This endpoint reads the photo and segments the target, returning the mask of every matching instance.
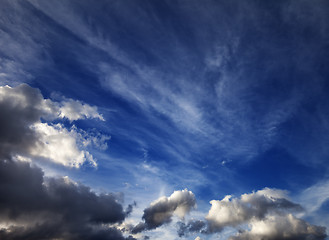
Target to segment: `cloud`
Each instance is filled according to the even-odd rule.
[[[0,128],[1,132],[0,141],[0,157],[6,157],[21,156],[25,157],[44,158],[63,165],[73,167],[79,167],[86,162],[90,163],[93,167],[97,165],[91,154],[83,148],[91,144],[98,145],[102,148],[106,147],[105,142],[109,137],[93,136],[88,136],[87,132],[80,130],[73,126],[69,130],[61,123],[54,124],[49,121],[65,118],[73,120],[88,118],[97,118],[103,120],[102,116],[97,112],[97,108],[71,99],[67,99],[61,103],[55,102],[49,99],[44,99],[40,91],[25,84],[12,88],[8,86],[0,87],[0,110],[3,114],[0,117]]]
[[[308,212],[309,213],[315,212],[316,211],[321,208],[321,205],[326,202],[329,198],[329,180],[324,180],[326,181],[321,181],[311,186],[303,191],[299,196],[299,200],[305,205]]]
[[[0,217],[0,239],[109,239],[114,240],[135,239],[131,237],[125,238],[120,231],[113,225],[120,223],[131,213],[133,206],[128,206],[128,210],[124,210],[116,195],[108,193],[95,194],[89,187],[75,182],[66,177],[62,178],[47,178],[41,169],[29,162],[16,161],[20,159],[43,157],[67,166],[80,166],[86,158],[93,159],[89,153],[78,148],[78,141],[85,145],[100,141],[98,135],[87,137],[85,132],[74,127],[69,130],[65,128],[63,124],[57,124],[47,123],[42,121],[58,118],[59,108],[57,103],[48,99],[44,99],[39,90],[29,87],[26,83],[13,88],[6,86],[0,88],[0,109],[2,113],[0,117]]]
[[[60,117],[65,117],[69,119],[70,121],[74,121],[80,119],[93,118],[97,118],[103,121],[104,121],[104,119],[102,115],[98,113],[97,107],[88,105],[77,100],[69,99],[64,100],[66,101],[62,101],[60,109]]]
[[[233,198],[229,195],[225,196],[223,200],[213,200],[210,202],[212,205],[210,210],[206,218],[209,223],[210,231],[221,231],[224,227],[229,226],[236,226],[246,222],[254,218],[257,219],[264,219],[265,216],[270,213],[281,213],[287,211],[295,211],[302,210],[301,206],[297,204],[293,203],[288,200],[284,198],[284,191],[266,188],[249,194],[243,194],[240,199],[236,198]]]
[[[233,237],[229,238],[231,240],[275,240],[279,239],[300,240],[322,240],[326,239],[325,227],[314,226],[300,219],[295,218],[292,214],[288,214],[281,216],[277,215],[273,216],[270,216],[263,220],[252,220],[250,224],[251,230],[242,232]]]
[[[207,233],[206,227],[207,229],[207,224],[205,221],[199,220],[190,220],[186,225],[184,222],[180,222],[178,223],[179,227],[178,232],[177,232],[179,236],[180,237],[184,236],[186,233],[193,232]]]
[[[122,222],[127,214],[121,205],[114,194],[103,194],[97,195],[91,191],[89,187],[73,182],[68,177],[60,178],[46,178],[40,168],[30,166],[31,163],[0,159],[0,207],[1,225],[5,224],[7,227],[0,229],[0,239],[112,239],[124,239],[119,231],[113,227],[109,227],[103,224],[112,224]]]
[[[132,233],[137,233],[141,232],[145,230],[150,230],[159,227],[164,224],[171,222],[173,215],[177,215],[178,217],[183,218],[190,210],[196,206],[196,202],[194,194],[186,189],[181,191],[176,191],[169,197],[162,197],[151,203],[149,207],[144,210],[143,218],[145,222],[141,222],[132,229]]]
[[[96,162],[88,151],[82,150],[79,147],[79,141],[82,137],[75,129],[74,127],[68,130],[61,124],[50,125],[46,123],[35,123],[32,128],[38,136],[38,142],[35,147],[30,150],[31,157],[41,157],[46,159],[50,159],[54,162],[59,163],[65,166],[74,167],[79,167],[87,161],[87,162],[93,166],[97,166]]]
[[[247,194],[242,194],[240,198],[233,198],[229,195],[220,200],[213,200],[209,203],[213,204],[206,217],[206,221],[202,220],[190,220],[187,224],[183,222],[179,222],[178,235],[181,237],[190,233],[195,233],[210,234],[223,231],[227,227],[232,227],[240,230],[235,236],[231,236],[230,240],[239,239],[261,239],[265,240],[278,239],[326,239],[326,229],[323,227],[312,225],[301,219],[297,218],[292,214],[304,210],[301,206],[288,200],[286,191],[266,188],[255,192]],[[251,231],[241,230],[241,227],[248,225]]]

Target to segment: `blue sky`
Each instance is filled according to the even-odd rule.
[[[24,137],[34,136],[35,145],[31,146],[10,141],[5,133],[1,145],[2,159],[9,158],[18,164],[23,161],[44,172],[44,179],[60,179],[67,175],[63,184],[72,184],[67,179],[90,188],[91,194],[101,198],[103,193],[110,193],[121,201],[122,207],[133,206],[133,211],[109,227],[121,233],[104,239],[134,238],[139,239],[190,239],[262,239],[326,239],[322,226],[328,228],[329,174],[328,170],[329,148],[329,93],[327,60],[329,52],[329,4],[325,1],[217,1],[178,0],[162,1],[114,0],[104,1],[72,0],[40,1],[36,0],[20,1],[0,0],[0,81],[2,88],[1,104],[6,111],[0,122],[5,130],[10,119],[23,119],[20,123],[27,132]],[[243,199],[250,195],[250,199],[262,196],[269,201],[284,200],[302,207],[296,212],[277,204],[270,210],[254,213],[246,207],[255,203]],[[212,200],[218,200],[223,210],[227,201],[235,206],[232,215],[240,208],[251,216],[221,222],[225,218]],[[148,222],[147,214],[151,214],[162,200],[168,205],[167,219],[157,224]],[[273,232],[286,232],[275,224],[280,221],[314,227],[314,232],[303,230],[273,236]],[[204,228],[177,236],[178,222],[188,223],[190,219],[204,221]],[[2,226],[19,225],[19,221],[11,219]],[[140,221],[144,224],[140,232],[132,231]],[[32,120],[26,116],[35,112],[37,117]],[[231,200],[220,201],[227,195],[232,195]],[[18,99],[27,97],[26,104]],[[12,135],[23,133],[15,130]],[[182,207],[183,215],[177,213]],[[257,232],[261,227],[265,233]]]

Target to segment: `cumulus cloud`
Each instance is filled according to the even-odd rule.
[[[108,136],[102,138],[98,136],[90,137],[84,132],[72,127],[68,129],[61,123],[54,124],[49,121],[66,117],[69,121],[86,118],[97,118],[103,120],[102,116],[97,112],[97,108],[69,99],[61,103],[55,102],[49,99],[44,99],[39,90],[32,88],[25,84],[12,88],[8,86],[0,87],[0,109],[2,113],[0,117],[0,128],[1,132],[0,141],[0,156],[5,157],[22,156],[26,157],[43,158],[71,167],[78,167],[87,162],[96,167],[96,162],[88,151],[82,149],[92,143],[102,146],[103,149]]]
[[[322,240],[326,239],[326,232],[324,227],[312,225],[300,219],[295,218],[292,214],[288,214],[280,217],[279,215],[270,216],[263,220],[254,220],[250,222],[251,230],[249,231],[244,231],[240,233],[235,236],[230,238],[230,240],[275,240],[279,239],[302,240]]]
[[[248,194],[243,194],[240,199],[236,198],[232,198],[232,196],[228,195],[221,200],[213,200],[210,202],[212,206],[206,218],[208,222],[211,231],[221,231],[224,227],[229,226],[236,226],[254,218],[259,219],[263,219],[267,214],[272,213],[283,213],[286,211],[295,211],[302,210],[302,207],[298,204],[296,204],[284,198],[285,192],[281,190],[278,190],[266,188],[265,189],[255,192]]]
[[[212,205],[205,220],[191,220],[187,223],[179,222],[178,235],[181,237],[190,233],[194,233],[209,234],[222,231],[226,227],[232,227],[240,230],[235,236],[231,236],[229,240],[247,240],[251,239],[255,240],[300,239],[324,240],[326,237],[326,229],[323,227],[312,225],[301,219],[297,218],[292,214],[303,210],[299,204],[294,203],[287,199],[287,193],[281,190],[265,188],[256,192],[241,195],[241,198],[234,198],[230,195],[226,196],[221,200],[214,200],[210,202]],[[241,226],[248,226],[248,230],[241,230]]]
[[[8,87],[0,87],[0,109],[2,113],[0,119],[0,239],[109,239],[114,240],[135,239],[130,236],[126,239],[116,225],[122,222],[132,211],[132,204],[125,210],[116,195],[108,193],[96,194],[87,186],[74,182],[67,177],[61,178],[47,178],[41,169],[30,162],[18,160],[29,158],[33,159],[42,157],[67,166],[80,166],[85,160],[95,163],[88,151],[81,150],[79,146],[85,146],[92,143],[96,144],[103,139],[98,135],[87,136],[87,132],[78,129],[74,126],[68,129],[59,123],[55,124],[45,122],[59,117],[60,109],[59,104],[48,99],[44,99],[39,90],[29,87],[25,83],[14,88]],[[86,117],[96,117],[91,115]]]
[[[132,233],[137,233],[141,232],[145,230],[149,230],[154,229],[166,223],[169,223],[174,215],[179,216],[177,217],[183,218],[190,210],[196,206],[196,202],[194,194],[186,189],[181,191],[176,191],[169,197],[162,197],[151,203],[149,207],[145,209],[143,216],[144,222],[142,222],[137,225],[132,229]]]
[[[76,167],[80,167],[86,160],[93,166],[97,165],[91,154],[88,151],[80,150],[78,146],[78,141],[80,136],[78,132],[77,133],[73,127],[69,130],[64,127],[60,124],[49,125],[45,123],[35,123],[32,128],[38,135],[38,142],[34,148],[32,148],[30,152],[32,156],[37,157],[41,157],[52,160],[65,166]]]
[[[120,231],[110,225],[121,222],[125,219],[126,213],[114,194],[103,194],[97,195],[90,190],[90,188],[72,181],[67,178],[46,178],[40,168],[31,166],[31,163],[0,159],[0,222],[1,226],[5,226],[0,231],[0,238],[5,240],[8,239],[124,239]]]
[[[103,121],[104,121],[104,119],[102,115],[98,113],[97,107],[88,105],[77,100],[69,99],[65,100],[61,102],[60,112],[60,116],[64,118],[64,117],[70,119],[68,120],[72,121],[80,119],[93,118],[97,118]]]

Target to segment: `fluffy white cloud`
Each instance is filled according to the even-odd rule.
[[[291,214],[287,214],[282,216],[276,215],[269,216],[263,220],[259,220],[253,219],[250,223],[251,230],[240,233],[235,236],[230,238],[230,240],[264,240],[287,239],[292,239],[305,240],[310,239],[315,240],[326,239],[325,229],[326,228],[322,227],[311,225],[304,221],[295,217]]]
[[[97,108],[68,98],[60,103],[48,99],[44,99],[39,90],[32,88],[25,84],[14,87],[4,86],[0,87],[0,109],[2,113],[0,117],[0,128],[1,132],[0,141],[0,156],[7,158],[26,159],[29,157],[37,157],[42,158],[71,167],[79,167],[87,161],[93,166],[97,165],[91,154],[83,148],[92,144],[103,149],[107,147],[105,141],[110,138],[99,134],[91,136],[86,132],[78,129],[74,126],[68,129],[63,124],[59,123],[53,124],[51,120],[66,118],[71,121],[79,119],[90,118],[97,118],[104,121],[101,115],[97,112]]]
[[[60,113],[60,117],[65,118],[63,117],[70,119],[68,120],[72,121],[80,119],[93,118],[97,118],[103,121],[104,121],[104,119],[102,115],[98,113],[97,107],[88,105],[77,100],[70,99],[66,99],[66,100],[61,102]]]
[[[40,157],[53,160],[54,162],[59,163],[65,166],[74,167],[80,167],[83,163],[87,161],[93,166],[97,166],[97,165],[91,154],[87,151],[79,149],[79,139],[83,137],[73,127],[69,130],[60,124],[50,125],[46,123],[37,123],[32,126],[32,128],[38,136],[39,140],[35,147],[31,149],[30,153],[34,157]]]
[[[239,198],[233,198],[230,195],[226,196],[221,200],[213,200],[210,202],[212,205],[210,210],[206,218],[209,223],[211,231],[219,231],[226,226],[236,226],[254,218],[257,219],[262,219],[269,213],[279,213],[284,212],[288,210],[301,210],[301,206],[297,204],[291,202],[285,198],[286,193],[284,191],[280,190],[266,188],[249,194],[244,194]]]
[[[294,216],[293,213],[302,210],[300,205],[287,200],[287,192],[282,190],[265,188],[265,189],[247,194],[242,194],[240,198],[234,198],[230,195],[225,196],[222,200],[215,200],[211,201],[212,206],[206,218],[207,221],[197,220],[190,220],[187,224],[183,222],[180,223],[178,232],[179,236],[183,236],[192,233],[210,234],[224,230],[227,227],[238,230],[237,234],[233,236],[233,231],[230,235],[229,240],[277,240],[282,239],[297,240],[322,240],[326,239],[326,231],[325,227],[312,225],[305,221]],[[245,230],[241,230],[247,226],[249,227]]]

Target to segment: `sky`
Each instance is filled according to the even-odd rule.
[[[227,240],[325,240],[329,232],[329,76],[328,60],[329,52],[329,2],[324,0],[271,0],[267,1],[255,0],[242,1],[208,0],[0,0],[0,239],[52,239],[169,240]]]

